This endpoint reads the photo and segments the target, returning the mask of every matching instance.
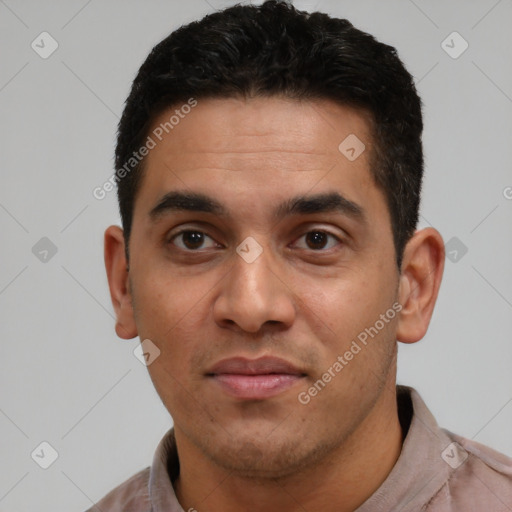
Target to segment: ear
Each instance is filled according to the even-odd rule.
[[[402,306],[399,317],[396,336],[398,341],[406,343],[414,343],[423,338],[427,331],[438,294],[443,274],[445,257],[444,242],[439,232],[433,228],[426,228],[415,232],[405,247],[399,286],[399,301]]]
[[[138,335],[134,317],[131,294],[129,287],[129,283],[123,231],[119,226],[111,226],[105,231],[104,240],[104,257],[111,298],[116,316],[116,324],[115,329],[118,336],[124,339],[132,339]]]

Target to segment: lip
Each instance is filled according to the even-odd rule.
[[[236,357],[219,361],[205,374],[216,383],[228,394],[233,397],[243,399],[260,400],[280,394],[288,389],[305,377],[305,373],[300,370],[292,364],[282,359],[273,357],[263,357],[256,359],[249,359],[241,357]]]

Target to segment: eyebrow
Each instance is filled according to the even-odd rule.
[[[364,209],[356,203],[346,198],[338,192],[327,192],[314,195],[300,195],[289,199],[278,205],[274,211],[274,218],[279,219],[290,216],[303,214],[326,213],[338,213],[354,219],[364,224],[367,222]],[[181,211],[189,211],[210,213],[227,219],[231,215],[224,205],[212,197],[198,192],[173,191],[164,195],[148,214],[154,222],[170,212]]]

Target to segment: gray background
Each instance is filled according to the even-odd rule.
[[[119,222],[114,191],[100,202],[91,193],[111,175],[116,126],[132,80],[149,50],[175,27],[234,2],[208,0],[168,1],[28,1],[0,0],[0,130],[1,152],[0,224],[1,234],[0,297],[2,351],[0,385],[0,511],[83,511],[117,484],[151,463],[154,449],[172,421],[155,393],[145,367],[132,354],[138,342],[117,339],[103,263],[102,237],[106,225]],[[398,381],[416,387],[442,426],[512,455],[512,257],[512,140],[512,4],[511,0],[449,1],[295,1],[298,8],[315,8],[349,19],[356,26],[395,46],[416,81],[424,103],[426,172],[421,227],[431,224],[440,230],[446,242],[455,237],[448,249],[458,251],[458,261],[447,260],[444,280],[429,332],[422,342],[408,346],[400,344]],[[30,456],[43,440],[51,444],[60,456],[47,470],[42,469]],[[455,30],[470,44],[467,50],[455,60],[440,45]],[[46,30],[60,46],[45,60],[30,45]],[[42,237],[48,237],[58,250],[44,257]],[[461,41],[448,39],[453,52],[461,49]]]

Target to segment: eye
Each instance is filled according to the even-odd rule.
[[[208,235],[204,231],[189,229],[185,229],[176,233],[170,238],[168,242],[185,251],[192,252],[197,252],[200,250],[219,247],[219,245]],[[316,229],[305,233],[300,239],[305,238],[306,247],[299,247],[299,248],[316,251],[326,251],[334,247],[338,244],[342,243],[341,239],[335,235],[325,230]],[[210,246],[205,245],[207,238],[211,241]],[[329,247],[329,237],[331,240],[331,244]],[[176,243],[177,239],[181,243]]]
[[[329,237],[340,244],[342,240],[333,234],[323,230],[311,230],[303,235],[301,238],[305,238],[306,244],[309,246],[301,248],[307,249],[311,249],[316,251],[325,249],[328,242]],[[333,247],[332,245],[326,248],[329,249]]]
[[[181,249],[189,251],[194,251],[198,249],[202,249],[206,248],[203,246],[205,239],[209,239],[213,241],[213,239],[203,232],[198,230],[181,230],[170,238],[169,243],[174,243],[174,240],[182,238],[182,245],[176,243],[175,245]],[[214,242],[211,248],[213,248],[218,245]]]

